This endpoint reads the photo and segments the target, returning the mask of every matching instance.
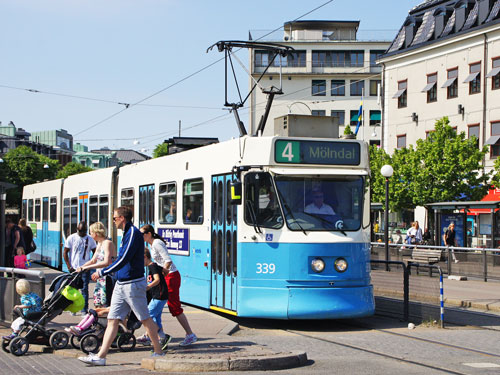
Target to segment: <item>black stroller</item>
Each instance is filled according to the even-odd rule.
[[[104,324],[95,319],[94,324],[81,334],[79,338],[72,336],[71,341],[72,345],[76,348],[76,343],[78,342],[80,348],[85,354],[96,353],[101,345],[104,334],[105,328]],[[120,323],[117,335],[111,346],[116,347],[123,352],[128,352],[133,350],[136,345],[136,338],[133,332],[141,326],[141,322],[136,317],[132,311],[127,320],[126,326],[127,332]]]
[[[24,318],[25,320],[17,337],[10,339],[3,339],[2,348],[5,352],[9,352],[17,356],[23,356],[28,350],[30,344],[46,345],[56,349],[64,349],[67,345],[69,341],[69,334],[63,330],[47,329],[44,326],[51,321],[74,302],[60,294],[66,286],[70,286],[76,289],[81,289],[83,284],[80,273],[74,273],[71,274],[65,273],[54,279],[49,288],[50,294],[43,303],[42,311],[25,316],[21,311],[17,311],[18,315]]]

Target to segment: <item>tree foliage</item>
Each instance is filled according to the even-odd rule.
[[[17,188],[8,191],[7,200],[9,204],[19,204],[21,199],[23,187],[30,184],[46,180],[54,179],[60,167],[59,161],[50,159],[46,156],[37,153],[27,146],[20,146],[15,149],[11,149],[3,157],[4,162],[2,168],[2,179],[17,185]]]
[[[153,158],[156,158],[167,155],[168,153],[168,144],[164,143],[161,143],[156,146],[153,152]]]
[[[71,162],[67,164],[57,173],[56,179],[57,178],[66,178],[69,176],[78,174],[91,171],[93,170],[92,168],[88,167],[76,162]]]
[[[383,202],[385,198],[385,180],[380,173],[380,169],[383,164],[390,164],[394,170],[394,174],[390,179],[390,204],[391,210],[407,209],[435,202],[480,200],[487,192],[489,188],[488,182],[490,175],[485,172],[482,161],[487,151],[486,146],[479,150],[476,137],[467,139],[464,132],[457,134],[456,130],[449,125],[449,121],[446,116],[436,122],[435,128],[426,139],[417,140],[415,148],[411,147],[395,150],[392,157],[381,151],[371,150],[372,187],[373,201]]]

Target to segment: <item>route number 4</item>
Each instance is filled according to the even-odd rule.
[[[292,162],[293,158],[294,158],[292,144],[290,141],[289,143],[287,143],[282,153],[282,156],[284,159],[288,159],[289,162]]]
[[[273,274],[275,271],[275,264],[271,263],[270,264],[264,263],[257,263],[257,269],[256,273],[258,274],[262,273],[263,274]]]

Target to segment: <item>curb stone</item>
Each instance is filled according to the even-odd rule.
[[[229,322],[224,328],[220,330],[218,334],[230,336],[231,335],[238,331],[239,331],[240,328],[238,323],[233,322]]]
[[[180,362],[179,359],[156,359],[146,358],[141,361],[141,367],[150,370],[155,370],[181,372],[199,372],[222,371],[238,371],[261,370],[277,370],[298,367],[306,364],[308,355],[304,352],[293,352],[291,353],[284,353],[266,357],[258,358],[253,358],[247,357],[232,359],[184,359]]]

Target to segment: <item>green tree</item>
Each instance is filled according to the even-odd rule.
[[[46,156],[37,153],[27,146],[20,146],[15,149],[13,149],[6,153],[3,158],[5,166],[3,175],[6,181],[17,185],[17,188],[9,190],[7,198],[8,203],[18,205],[21,201],[23,186],[46,180],[54,179],[60,167],[59,161],[50,159]]]
[[[93,169],[89,167],[81,165],[80,163],[75,162],[71,162],[67,164],[57,173],[56,179],[57,178],[66,178],[69,176],[86,172],[92,171]]]
[[[164,143],[161,143],[156,146],[153,152],[153,158],[156,158],[167,155],[168,153],[168,144]]]

